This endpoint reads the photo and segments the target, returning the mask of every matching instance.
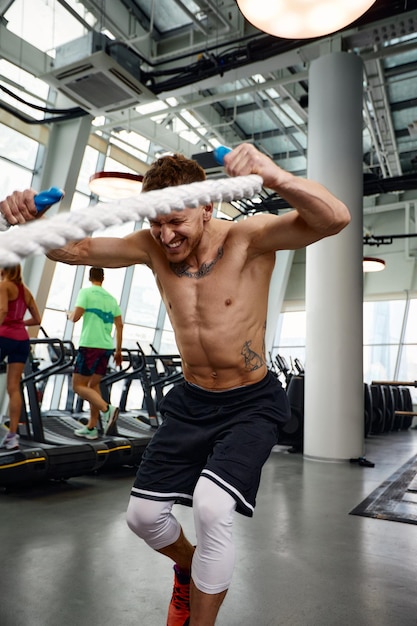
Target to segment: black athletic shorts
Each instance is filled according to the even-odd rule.
[[[131,494],[135,496],[161,501],[172,500],[192,507],[192,497],[195,486],[201,475],[213,481],[235,498],[237,505],[237,511],[247,516],[253,516],[262,468],[278,438],[278,429],[291,417],[287,395],[280,383],[269,371],[264,379],[252,385],[221,392],[210,392],[186,382],[173,387],[163,399],[159,407],[163,420],[144,453]]]
[[[0,361],[3,361],[7,357],[7,364],[16,363],[25,363],[30,353],[30,343],[29,339],[19,340],[13,339],[2,336],[0,338]]]

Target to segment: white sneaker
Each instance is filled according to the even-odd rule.
[[[12,450],[19,449],[19,437],[20,436],[15,433],[11,433],[9,432],[6,437],[3,443],[3,447],[7,449],[8,450]]]
[[[85,425],[84,427],[74,430],[74,434],[79,437],[84,437],[88,439],[93,440],[98,439],[98,433],[97,428],[88,429]]]
[[[116,422],[119,414],[119,408],[109,404],[107,412],[101,412],[101,421],[104,434],[107,434]]]

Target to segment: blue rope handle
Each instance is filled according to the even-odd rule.
[[[231,148],[229,148],[225,146],[218,146],[218,147],[214,149],[214,151],[213,155],[216,161],[219,165],[224,165],[224,156],[230,152],[231,152]]]
[[[56,187],[52,187],[49,189],[43,191],[36,195],[35,194],[34,200],[37,210],[40,211],[44,210],[47,207],[59,201],[63,198],[64,194],[63,190]]]

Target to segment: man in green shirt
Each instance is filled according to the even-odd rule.
[[[100,383],[107,370],[108,360],[113,354],[117,367],[123,362],[121,353],[123,326],[120,308],[115,298],[102,287],[104,272],[102,268],[92,266],[89,273],[89,279],[92,283],[91,287],[82,288],[77,297],[75,309],[67,314],[68,319],[74,323],[83,317],[83,324],[72,381],[74,392],[90,403],[90,417],[87,425],[74,431],[75,435],[89,439],[98,439],[98,430],[97,426],[100,415],[103,433],[107,434],[118,418],[119,409],[103,400],[100,390]],[[113,323],[116,329],[116,347],[115,351],[112,335]]]

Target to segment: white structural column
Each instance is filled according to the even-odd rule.
[[[306,458],[327,461],[341,461],[363,455],[364,439],[363,376],[363,338],[362,211],[363,185],[362,162],[362,131],[363,71],[361,58],[341,51],[320,57],[310,65],[309,89],[308,177],[322,183],[349,206],[352,217],[350,225],[339,234],[316,243],[307,249],[306,274],[306,360],[304,454]]]
[[[47,148],[46,158],[39,176],[35,177],[32,186],[39,191],[53,186],[64,189],[66,193],[65,197],[60,204],[52,207],[49,211],[49,216],[57,212],[69,210],[75,189],[83,157],[91,129],[91,116],[86,116],[57,124],[52,127]],[[33,293],[42,314],[45,307],[53,274],[55,263],[49,260],[44,256],[35,256],[26,260],[24,264],[24,275],[26,283]]]

